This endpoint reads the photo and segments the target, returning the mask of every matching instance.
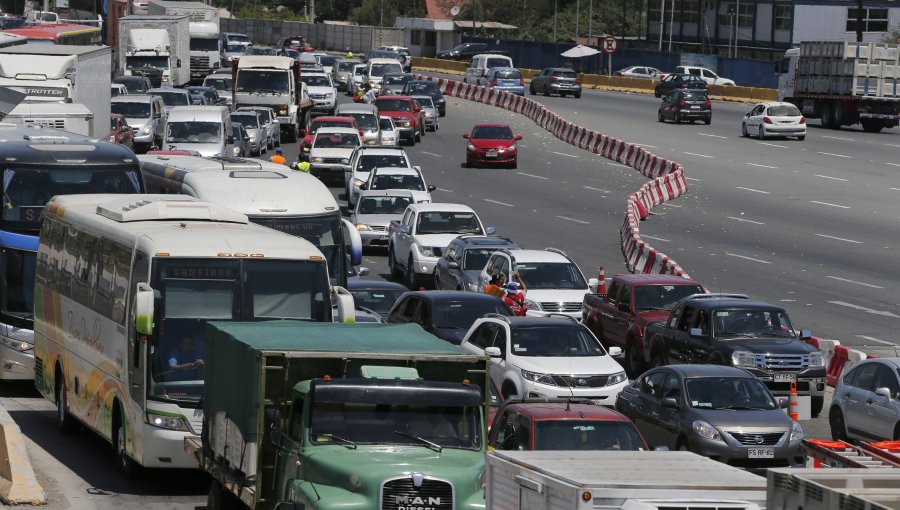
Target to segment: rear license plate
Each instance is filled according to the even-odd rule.
[[[796,374],[776,374],[773,376],[774,382],[792,382],[796,381]]]
[[[774,458],[774,448],[749,448],[748,451],[748,459],[770,459]]]
[[[698,106],[691,106],[691,109],[698,110],[701,108]]]
[[[489,152],[485,154],[485,157],[490,158],[496,158],[498,157],[498,153],[494,152]]]

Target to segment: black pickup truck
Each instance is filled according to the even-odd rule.
[[[822,353],[804,341],[812,335],[808,330],[796,333],[785,310],[777,306],[749,299],[745,296],[729,294],[696,294],[685,298],[677,303],[665,321],[652,322],[646,326],[644,338],[649,340],[651,366],[673,364],[716,364],[733,366],[747,370],[755,375],[777,396],[789,395],[791,382],[797,382],[798,395],[811,395],[811,413],[816,417],[823,408],[826,372]]]

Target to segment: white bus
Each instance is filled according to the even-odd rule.
[[[138,155],[148,192],[153,193],[177,193],[219,203],[247,215],[252,222],[306,239],[318,248],[326,258],[333,283],[345,286],[349,269],[348,264],[359,265],[362,260],[362,245],[360,236],[354,225],[342,217],[339,205],[328,188],[316,178],[306,173],[290,170],[286,166],[254,159],[159,155]]]
[[[112,443],[122,469],[127,473],[143,467],[197,468],[196,460],[186,455],[183,446],[184,435],[201,433],[205,323],[209,321],[255,321],[285,319],[331,322],[335,303],[339,320],[353,321],[352,299],[344,288],[330,286],[326,263],[320,252],[307,241],[250,223],[246,216],[216,204],[180,195],[62,195],[48,202],[40,233],[35,282],[35,383],[40,393],[57,404],[57,418],[64,433],[81,423]]]

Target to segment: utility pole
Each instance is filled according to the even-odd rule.
[[[669,33],[668,52],[671,53],[672,51],[672,44],[673,30],[674,18],[675,6],[674,4],[675,0],[671,0],[670,11],[670,20]]]
[[[315,0],[309,0],[309,7],[310,11],[309,18],[309,22],[314,23],[315,21],[316,14],[315,13]]]
[[[381,0],[380,5],[380,11],[379,22],[379,26],[382,27],[384,26],[383,19],[383,8],[384,0]]]
[[[733,58],[737,58],[737,54],[738,40],[740,32],[740,0],[736,0],[735,25],[734,50],[733,54]]]
[[[659,40],[658,51],[662,53],[662,47],[664,30],[665,8],[665,0],[660,0],[660,11],[659,34]]]
[[[588,44],[591,45],[592,43],[592,18],[593,0],[589,0],[589,8],[588,29],[587,36],[588,40]]]
[[[476,0],[472,0],[472,36],[475,37],[476,35]]]
[[[579,27],[580,20],[580,0],[576,0],[576,14],[575,37],[575,43],[578,44],[578,40],[580,32],[580,25]]]
[[[863,0],[857,0],[857,18],[856,22],[857,26],[856,31],[856,38],[857,42],[863,42],[863,33],[864,15]]]
[[[554,15],[553,36],[553,40],[555,44],[558,40],[557,34],[558,8],[558,0],[555,0],[554,7]]]

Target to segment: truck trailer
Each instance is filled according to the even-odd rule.
[[[119,47],[117,53],[117,67],[123,75],[143,75],[149,78],[154,87],[176,87],[186,85],[190,79],[189,58],[189,24],[187,16],[126,16],[119,19],[118,34]]]
[[[219,68],[221,60],[221,51],[222,47],[219,34],[219,17],[217,8],[200,2],[188,1],[154,0],[148,4],[148,11],[149,15],[185,16],[189,18],[190,73],[192,81],[199,82],[207,75]]]
[[[834,510],[855,509],[878,510],[895,510],[900,507],[900,470],[896,469],[837,468],[815,469],[776,468],[767,471],[768,483],[767,510]]]

